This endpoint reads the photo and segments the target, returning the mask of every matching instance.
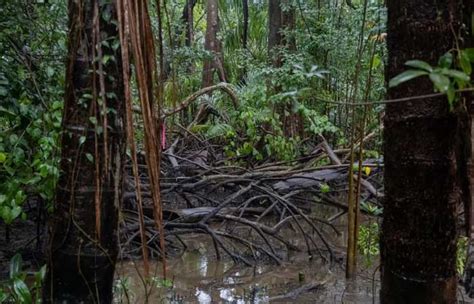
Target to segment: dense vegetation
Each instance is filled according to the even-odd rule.
[[[276,67],[271,65],[267,49],[267,6],[264,2],[249,3],[249,25],[246,49],[242,44],[243,36],[242,9],[240,1],[221,2],[220,10],[222,46],[226,77],[233,86],[240,104],[237,110],[232,107],[227,95],[219,92],[201,98],[200,103],[212,108],[216,115],[206,122],[194,125],[191,129],[224,146],[227,156],[235,162],[249,165],[264,160],[292,160],[310,153],[311,140],[322,134],[337,147],[347,147],[352,118],[346,106],[326,102],[335,101],[382,100],[384,95],[383,62],[385,51],[383,41],[384,37],[385,9],[375,1],[370,1],[363,27],[363,32],[359,34],[364,8],[359,2],[354,8],[338,3],[309,3],[292,4],[285,9],[294,11],[297,16],[295,27],[286,31],[296,42],[295,50],[279,49],[283,64]],[[1,61],[1,125],[2,131],[0,151],[1,170],[1,217],[9,224],[22,215],[21,207],[29,194],[39,195],[49,204],[54,194],[54,183],[58,176],[58,144],[64,88],[64,63],[66,51],[67,19],[66,4],[62,1],[51,1],[46,4],[26,2],[24,6],[8,1],[2,6]],[[171,108],[201,87],[203,60],[212,55],[204,49],[205,16],[204,3],[197,3],[195,9],[194,39],[189,47],[185,43],[185,25],[181,17],[184,5],[180,1],[167,4],[164,20],[164,51],[166,63],[165,106]],[[289,110],[302,116],[304,123],[304,132],[292,137],[286,136],[280,117],[291,113],[279,113],[274,110],[276,106],[285,103],[290,104]],[[187,125],[193,120],[194,106],[180,116],[167,120],[168,128],[173,129],[175,124]],[[382,106],[372,108],[369,115],[367,133],[378,130],[380,123],[378,119]],[[368,152],[377,157],[380,145],[374,144]],[[152,22],[156,27],[156,16],[152,15]],[[358,51],[360,39],[364,43]],[[359,89],[354,91],[355,80]]]
[[[397,103],[408,95],[395,93],[396,88],[409,89],[416,95],[442,93],[442,109],[447,117],[455,113],[467,118],[467,97],[460,93],[470,90],[474,50],[464,36],[469,26],[459,21],[454,44],[452,37],[446,38],[446,49],[436,46],[436,63],[420,49],[415,58],[400,57],[403,62],[391,61],[388,55],[403,53],[391,43],[387,51],[387,8],[384,0],[281,1],[213,0],[181,0],[177,1],[151,1],[145,17],[149,14],[156,51],[156,75],[150,76],[150,90],[161,112],[160,133],[162,146],[173,159],[174,146],[180,138],[197,138],[187,142],[190,151],[200,145],[213,147],[212,163],[246,172],[267,167],[285,166],[285,170],[331,166],[349,168],[349,185],[337,190],[325,183],[319,186],[318,193],[336,195],[343,190],[349,216],[348,260],[360,253],[369,266],[379,254],[379,224],[384,204],[361,200],[361,180],[383,163],[382,130],[388,96]],[[39,222],[51,217],[57,198],[56,186],[61,175],[61,142],[68,136],[62,114],[78,111],[63,108],[68,85],[65,68],[72,69],[71,56],[72,35],[67,28],[74,28],[67,2],[59,0],[38,1],[24,0],[19,2],[5,0],[0,3],[0,157],[0,223],[4,229],[5,243],[12,243],[11,227],[32,220]],[[134,139],[127,130],[128,147],[126,151],[128,164],[138,162],[129,140],[136,142],[139,154],[149,164],[149,132],[143,106],[143,83],[137,49],[130,48],[132,61],[128,67],[116,54],[128,43],[116,33],[110,38],[104,29],[99,36],[99,59],[93,56],[93,66],[129,70],[132,100]],[[0,287],[0,301],[11,299],[21,302],[39,300],[40,282],[45,270],[38,271],[33,297],[22,282],[25,278],[17,265],[5,288]],[[114,9],[107,9],[117,1],[97,0],[100,22],[120,28],[121,24]],[[73,98],[84,101],[84,113],[90,111],[87,104],[120,98],[112,90],[97,97],[94,91]],[[461,237],[457,262],[459,274],[463,272],[467,239]],[[95,142],[105,131],[98,123],[104,113],[94,114],[87,118],[96,130]],[[97,152],[82,154],[91,164],[100,159]],[[370,219],[359,227],[359,208]],[[85,135],[76,138],[80,146],[92,139]],[[107,82],[118,81],[110,70],[108,75]],[[22,264],[17,255],[11,265]],[[328,155],[319,155],[322,146]],[[464,161],[470,157],[464,155],[457,160]],[[102,47],[110,52],[101,54]],[[390,69],[397,62],[397,69]],[[418,94],[415,90],[421,84]]]

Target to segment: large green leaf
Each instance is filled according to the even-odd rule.
[[[389,83],[389,87],[395,87],[403,83],[413,79],[421,76],[428,75],[429,73],[425,71],[421,70],[408,70],[404,72],[391,79]]]
[[[461,71],[449,69],[444,69],[440,72],[445,75],[449,77],[451,77],[459,81],[469,82],[470,81],[470,77],[465,73]]]
[[[5,291],[4,292],[1,288],[0,291],[0,304],[3,303],[5,303],[8,298],[8,296]]]
[[[20,254],[16,254],[11,260],[10,263],[10,278],[12,279],[16,277],[21,271],[22,263],[22,258]]]
[[[405,65],[412,67],[430,72],[432,72],[433,71],[433,67],[431,65],[424,61],[418,60],[410,60],[405,63]]]
[[[15,279],[13,285],[15,294],[19,299],[21,304],[31,304],[32,302],[32,297],[30,291],[27,286],[23,281],[19,279]]]
[[[430,78],[433,83],[438,91],[442,93],[446,93],[448,91],[450,83],[450,81],[448,77],[437,72],[434,72],[429,75]]]
[[[459,64],[462,69],[466,74],[470,75],[472,72],[472,67],[471,62],[474,62],[474,56],[472,60],[471,60],[470,56],[467,50],[461,50],[459,56]]]

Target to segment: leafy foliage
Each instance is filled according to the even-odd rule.
[[[37,193],[47,202],[51,202],[54,195],[54,185],[59,173],[58,166],[58,141],[61,124],[62,96],[64,84],[62,57],[66,52],[65,42],[66,32],[66,7],[62,1],[53,1],[49,6],[28,5],[24,7],[12,2],[8,2],[0,8],[0,25],[4,30],[0,34],[0,52],[2,56],[0,60],[0,97],[2,101],[0,108],[0,217],[6,224],[10,224],[18,217],[26,217],[21,207],[29,193]]]
[[[471,79],[472,68],[471,64],[474,63],[474,49],[467,49],[465,50],[459,50],[458,60],[456,66],[460,68],[460,70],[452,68],[454,63],[454,55],[450,52],[443,55],[438,62],[438,66],[434,67],[428,63],[420,60],[411,60],[406,62],[405,65],[414,68],[403,72],[390,80],[389,85],[391,87],[395,87],[405,82],[421,76],[428,76],[434,86],[435,91],[446,94],[447,96],[450,107],[452,108],[456,99],[456,91],[461,90],[469,86]]]
[[[41,303],[41,288],[46,272],[46,266],[43,266],[39,271],[32,274],[34,279],[33,284],[27,283],[27,273],[22,270],[23,264],[21,255],[17,254],[10,260],[10,275],[8,280],[0,285],[0,303],[19,303],[26,304]]]
[[[374,257],[378,256],[380,252],[379,247],[379,226],[377,222],[370,222],[359,227],[359,232],[358,247],[359,251],[363,256],[367,265],[371,265],[374,259]]]

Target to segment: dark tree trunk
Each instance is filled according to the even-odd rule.
[[[283,38],[282,37],[282,32],[283,26],[282,17],[281,0],[269,0],[268,15],[268,23],[269,28],[268,35],[268,51],[269,55],[272,60],[274,66],[278,67],[281,66],[281,58],[278,54],[282,45]]]
[[[184,7],[182,17],[182,21],[184,22],[185,26],[186,33],[185,40],[185,46],[190,47],[192,46],[192,43],[194,39],[194,8],[197,3],[197,0],[187,0]]]
[[[245,51],[247,49],[248,45],[248,41],[249,21],[249,9],[248,0],[242,0],[243,12],[243,26],[242,43],[242,47]]]
[[[249,50],[248,49],[249,23],[249,7],[248,0],[242,0],[243,19],[242,24],[243,29],[242,34],[242,49],[245,51]],[[244,84],[246,83],[247,67],[245,63],[241,72],[240,70],[240,74],[239,78],[241,83]]]
[[[386,109],[384,139],[385,187],[384,218],[381,239],[381,276],[382,280],[381,303],[455,303],[457,288],[456,263],[457,233],[456,227],[458,208],[468,194],[462,189],[466,179],[466,136],[468,129],[467,115],[463,104],[459,103],[456,109],[450,111],[446,97],[436,97],[409,102],[388,104]],[[436,66],[439,57],[455,46],[453,32],[459,33],[462,20],[462,0],[441,1],[433,0],[388,0],[388,45],[389,57],[386,72],[387,79],[391,79],[406,69],[405,62],[411,59],[420,59]],[[389,99],[433,93],[433,83],[425,76],[388,90]]]
[[[268,47],[268,52],[274,67],[280,67],[283,65],[282,50],[292,51],[296,51],[296,42],[293,36],[284,34],[295,28],[295,11],[288,0],[269,0],[268,18],[269,22]],[[287,103],[277,107],[277,111],[279,114],[284,132],[286,136],[291,137],[299,135],[303,136],[303,120],[301,115],[297,113],[293,113],[293,107],[291,103]],[[282,89],[279,87],[274,87],[273,90],[277,92]],[[282,3],[287,9],[282,9]],[[285,112],[290,114],[286,116]]]
[[[123,128],[123,87],[120,48],[114,50],[113,45],[118,42],[118,34],[115,5],[96,0],[73,1],[69,0],[69,51],[67,64],[61,159],[61,172],[57,187],[54,213],[51,222],[48,268],[44,291],[44,303],[111,303],[115,264],[118,252],[117,239],[118,210],[121,199],[124,139]],[[109,47],[100,42],[107,40]],[[114,57],[107,61],[105,56]],[[101,70],[105,76],[101,77]]]

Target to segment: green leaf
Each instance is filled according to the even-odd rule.
[[[102,63],[105,65],[107,65],[108,61],[111,59],[113,59],[113,57],[109,55],[104,55],[102,59]]]
[[[470,81],[470,77],[465,73],[461,71],[449,69],[444,69],[440,72],[445,75],[453,78],[459,81],[469,82]]]
[[[448,90],[450,83],[450,82],[449,78],[437,72],[433,72],[435,73],[430,73],[430,75],[429,76],[435,87],[438,91],[442,93],[446,93]]]
[[[324,183],[323,182],[320,186],[321,193],[329,193],[330,191],[330,186],[328,184]]]
[[[9,140],[12,145],[16,145],[19,139],[17,135],[16,134],[12,134],[11,136],[10,134]]]
[[[424,61],[418,60],[410,60],[405,63],[405,65],[423,70],[430,72],[434,71],[433,70],[433,68],[431,65]]]
[[[36,274],[36,276],[35,274],[36,278],[40,281],[43,281],[46,275],[47,266],[45,265],[44,264]]]
[[[0,107],[0,114],[10,116],[10,118],[14,118],[18,115],[17,114],[1,106]]]
[[[467,58],[472,62],[474,62],[474,48],[468,48],[461,51],[466,54]]]
[[[389,83],[389,87],[392,88],[397,86],[403,83],[413,79],[421,76],[428,75],[429,73],[425,71],[419,70],[408,70],[404,72],[391,79]]]
[[[93,158],[92,154],[88,153],[87,152],[86,157],[92,164],[94,161],[94,156]]]
[[[452,66],[453,60],[453,55],[449,52],[448,52],[441,56],[439,60],[438,65],[443,68],[449,68]]]
[[[11,208],[10,212],[10,216],[11,220],[14,220],[15,219],[21,214],[22,210],[20,206],[16,206],[12,208]]]
[[[2,290],[0,288],[0,303],[2,303],[6,302],[6,301],[8,298],[7,294]]]
[[[465,51],[467,50],[464,50],[460,52],[459,57],[459,64],[463,71],[468,75],[470,75],[472,72],[472,68],[471,61],[469,54]]]
[[[46,73],[48,77],[50,77],[54,76],[55,72],[55,70],[50,66],[49,65],[46,69]]]
[[[85,136],[81,136],[79,140],[79,144],[80,146],[85,142],[86,138]]]
[[[0,164],[5,162],[7,158],[7,155],[5,153],[1,152],[0,153]]]
[[[372,69],[374,70],[381,66],[382,61],[379,55],[377,54],[375,54],[372,61]]]
[[[18,275],[21,271],[22,263],[22,258],[20,254],[16,254],[10,261],[10,278],[13,279],[18,276]]]
[[[19,279],[15,279],[13,285],[15,294],[17,295],[20,300],[22,304],[31,304],[32,302],[32,297],[30,292],[27,286],[23,281]]]

